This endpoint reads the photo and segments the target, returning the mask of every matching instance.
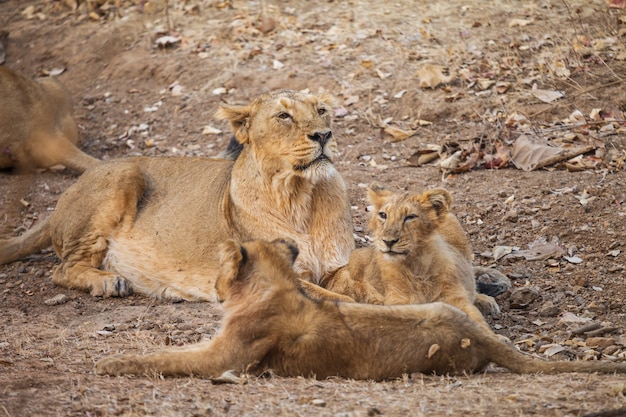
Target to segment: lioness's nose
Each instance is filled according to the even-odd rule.
[[[316,132],[312,135],[307,135],[310,140],[317,142],[319,142],[322,147],[325,146],[325,145],[332,136],[332,131],[328,130],[329,131],[320,131]]]

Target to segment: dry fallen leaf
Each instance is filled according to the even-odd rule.
[[[418,151],[408,158],[409,165],[418,167],[433,161],[439,158],[439,153],[435,151]]]
[[[457,151],[451,155],[443,160],[438,164],[441,170],[446,171],[451,171],[459,167],[459,163],[460,165],[462,151]]]
[[[203,127],[202,132],[203,135],[206,135],[219,134],[223,132],[219,129],[208,125]]]
[[[384,132],[392,137],[392,142],[398,142],[406,139],[416,134],[418,130],[405,130],[395,127],[391,126],[387,126],[384,128]]]
[[[420,68],[416,71],[415,75],[419,80],[419,87],[423,89],[428,88],[434,88],[441,84],[449,83],[454,79],[454,75],[445,75],[442,67],[436,65],[430,64],[425,64]]]
[[[542,352],[544,355],[549,357],[554,355],[565,350],[565,349],[566,348],[559,344],[552,344],[548,345],[545,345],[541,347]],[[543,348],[547,348],[544,351]]]
[[[510,19],[508,26],[512,28],[513,27],[524,27],[532,23],[532,21],[531,20],[523,19],[512,19],[511,21]]]
[[[564,256],[563,258],[570,263],[575,264],[579,264],[583,262],[584,261],[580,258],[576,256]]]
[[[520,135],[515,141],[511,150],[510,158],[513,163],[517,168],[526,171],[530,171],[541,165],[539,164],[548,158],[561,154],[562,148],[550,146],[546,144],[540,143],[540,139],[536,138],[531,139],[528,135]]]
[[[244,376],[238,376],[233,373],[233,371],[226,371],[219,376],[214,378],[211,378],[211,382],[218,384],[239,384],[241,385],[247,383],[247,378]]]
[[[536,84],[533,84],[532,91],[533,96],[534,96],[541,101],[545,103],[550,103],[560,98],[564,97],[563,93],[559,91],[539,89],[537,88]]]
[[[167,36],[162,36],[156,39],[155,44],[160,48],[165,48],[170,47],[175,45],[181,41],[181,39],[177,37],[166,35]]]

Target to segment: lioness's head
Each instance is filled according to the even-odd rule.
[[[335,172],[333,162],[336,152],[336,143],[331,128],[331,120],[332,110],[330,97],[323,95],[319,96],[286,90],[282,90],[261,95],[249,105],[243,106],[221,104],[216,117],[229,120],[238,141],[252,152],[258,164],[268,172],[283,172],[287,169],[298,175],[314,181],[326,178]]]
[[[402,258],[407,255],[418,250],[437,228],[445,215],[450,210],[451,198],[449,192],[443,189],[433,189],[420,194],[411,192],[395,193],[386,189],[378,183],[372,183],[368,190],[368,197],[374,208],[369,226],[374,235],[376,248],[390,258]]]
[[[244,300],[254,301],[261,300],[278,288],[287,287],[297,287],[298,277],[292,268],[299,251],[294,241],[285,239],[278,239],[271,242],[259,240],[239,244],[234,240],[228,240],[220,246],[220,270],[215,285],[218,302],[226,304],[231,301]]]

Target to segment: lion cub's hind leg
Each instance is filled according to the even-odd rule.
[[[61,196],[50,222],[52,243],[62,262],[54,269],[53,282],[64,287],[88,291],[94,296],[126,296],[132,292],[132,287],[126,279],[112,272],[100,270],[108,247],[108,240],[114,235],[130,229],[136,217],[138,204],[142,197],[146,188],[146,181],[138,166],[132,162],[124,161],[100,165],[87,172]]]

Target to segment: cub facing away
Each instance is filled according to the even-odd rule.
[[[449,192],[443,189],[435,189],[420,193],[409,192],[395,193],[386,189],[378,183],[372,183],[368,190],[368,197],[374,207],[369,225],[374,237],[374,242],[370,247],[356,249],[351,255],[348,265],[340,270],[322,284],[326,289],[347,295],[360,302],[381,303],[389,305],[400,304],[415,304],[440,301],[456,306],[480,324],[487,326],[482,314],[475,304],[479,303],[493,311],[500,311],[493,297],[477,293],[473,267],[471,263],[472,251],[465,233],[450,208],[452,200]]]
[[[193,300],[213,300],[219,263],[217,247],[229,237],[239,240],[289,238],[297,242],[302,253],[294,267],[306,282],[317,282],[326,274],[346,264],[354,245],[350,208],[343,179],[333,165],[336,152],[336,142],[331,129],[331,108],[327,97],[288,91],[277,91],[260,96],[248,105],[222,105],[217,115],[231,122],[237,141],[244,146],[236,161],[185,157],[139,157],[101,163],[86,172],[60,197],[56,209],[50,217],[21,236],[0,243],[0,264],[13,261],[52,244],[61,261],[53,273],[53,281],[59,285],[89,291],[95,296],[125,296],[131,291],[162,298]]]
[[[0,169],[18,168],[24,170],[30,170],[34,168],[48,168],[58,164],[62,164],[75,170],[81,172],[97,164],[98,160],[84,153],[76,147],[78,136],[78,129],[72,114],[72,101],[70,95],[60,82],[51,78],[45,78],[35,81],[17,72],[5,67],[0,67]]]
[[[457,373],[481,371],[490,361],[517,373],[598,372],[611,373],[615,372],[626,373],[626,363],[594,362],[566,362],[544,361],[527,356],[499,339],[496,335],[478,324],[457,308],[444,303],[392,306],[310,300],[300,289],[297,275],[291,266],[298,252],[294,242],[281,240],[245,242],[242,246],[230,239],[221,248],[221,269],[216,282],[216,292],[225,312],[221,328],[213,339],[188,346],[168,348],[145,355],[125,354],[103,358],[96,363],[96,373],[113,375],[130,374],[217,377],[226,371],[245,372],[257,375],[269,369],[278,375],[324,378],[334,376],[358,379],[382,380],[416,372]]]

